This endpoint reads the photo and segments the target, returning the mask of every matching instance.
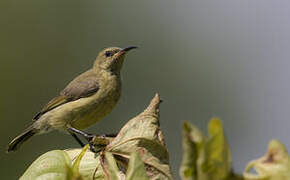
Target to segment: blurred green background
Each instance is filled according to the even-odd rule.
[[[178,167],[181,161],[181,126],[183,121],[188,120],[205,130],[209,119],[213,116],[219,116],[223,121],[233,156],[234,169],[241,172],[248,161],[265,153],[268,141],[272,138],[279,138],[289,149],[289,109],[290,105],[289,66],[290,25],[289,16],[290,3],[286,1],[233,1],[227,0],[214,1],[195,0],[191,1],[181,0],[113,1],[81,0],[0,0],[0,78],[1,82],[0,105],[1,136],[0,137],[0,159],[1,179],[15,179],[20,176],[32,161],[46,151],[79,146],[70,136],[56,132],[35,137],[24,145],[17,153],[5,154],[8,142],[30,124],[32,117],[74,77],[90,68],[98,52],[105,47],[136,45],[141,48],[128,54],[123,70],[123,93],[120,102],[116,108],[107,118],[88,130],[89,132],[103,133],[116,132],[132,117],[143,110],[155,93],[159,92],[164,101],[161,107],[161,124],[170,154],[170,160],[174,176],[178,178]]]

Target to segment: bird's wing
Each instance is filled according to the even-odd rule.
[[[60,95],[54,98],[32,119],[35,120],[39,119],[42,115],[51,110],[57,107],[72,101],[79,100],[77,99],[88,97],[94,94],[99,90],[99,86],[97,78],[92,73],[88,72],[81,75],[75,79],[62,91],[61,91]]]

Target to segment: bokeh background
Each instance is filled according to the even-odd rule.
[[[31,162],[46,151],[78,146],[70,136],[56,132],[35,137],[27,143],[16,153],[6,154],[5,150],[9,141],[29,124],[34,114],[63,88],[73,77],[90,68],[98,52],[104,47],[136,45],[141,48],[128,54],[123,70],[123,92],[120,103],[109,117],[87,131],[101,133],[116,132],[132,117],[143,110],[155,93],[159,92],[164,102],[161,107],[161,124],[170,154],[170,160],[174,176],[178,178],[178,167],[181,161],[181,126],[183,121],[187,120],[206,130],[208,120],[213,116],[219,116],[223,121],[233,156],[233,165],[236,171],[242,172],[247,162],[262,155],[266,150],[267,143],[273,138],[279,139],[290,149],[289,137],[290,79],[290,20],[290,5],[289,1],[248,0],[238,1],[222,0],[216,1],[194,0],[190,1],[184,0],[108,1],[86,0],[0,0],[0,77],[1,81],[0,106],[0,148],[0,159],[1,179],[15,179],[21,175]]]

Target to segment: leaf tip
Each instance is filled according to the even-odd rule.
[[[187,132],[186,133],[190,132],[191,129],[190,125],[191,126],[189,122],[188,121],[184,121],[183,123],[183,127],[181,128],[183,128],[183,132]]]
[[[155,95],[148,106],[145,110],[144,113],[151,113],[158,114],[159,112],[159,106],[162,101],[160,98],[160,96],[157,92]]]
[[[223,125],[221,120],[217,117],[213,117],[210,121],[208,125],[208,130],[211,135],[216,134],[218,132],[223,131]]]

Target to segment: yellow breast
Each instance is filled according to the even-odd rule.
[[[104,79],[100,81],[100,89],[96,94],[91,97],[87,98],[88,103],[84,103],[86,107],[87,108],[81,108],[81,110],[77,110],[75,118],[72,120],[71,125],[76,128],[79,129],[83,129],[88,127],[94,124],[105,117],[107,115],[111,112],[116,105],[120,98],[121,92],[121,82],[119,77],[113,76],[109,74],[104,74],[108,76],[102,78]]]

